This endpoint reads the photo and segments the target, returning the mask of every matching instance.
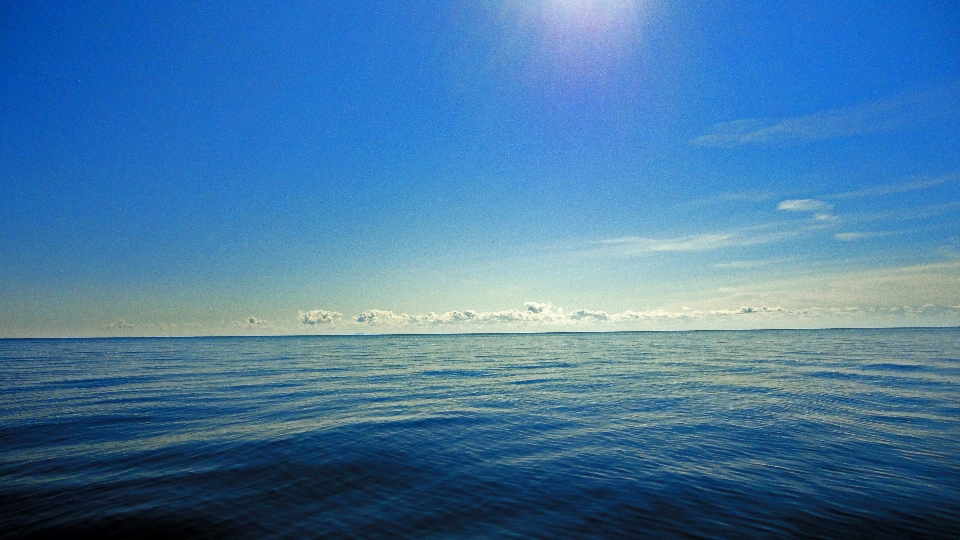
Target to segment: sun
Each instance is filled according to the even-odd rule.
[[[635,17],[638,6],[638,0],[543,0],[537,3],[542,15],[552,22],[572,26],[582,26],[599,28],[613,26]]]
[[[589,64],[617,59],[632,50],[638,43],[643,23],[648,14],[648,0],[544,0],[523,2],[514,0],[508,0],[504,7],[523,36],[527,38],[524,42],[536,49],[540,58],[550,57],[562,64]]]
[[[617,34],[635,27],[640,14],[640,2],[636,0],[543,0],[532,4],[538,12],[538,17],[547,31],[568,34],[568,37],[577,37],[581,39],[612,37],[611,34]]]

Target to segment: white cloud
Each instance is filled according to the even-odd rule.
[[[715,125],[710,133],[693,139],[690,143],[698,146],[713,147],[736,147],[748,145],[799,143],[901,129],[917,125],[931,119],[955,115],[960,111],[960,87],[953,85],[917,92],[904,93],[891,98],[855,106],[835,109],[783,120],[755,119],[743,119]]]
[[[528,316],[534,319],[555,319],[564,317],[562,308],[557,307],[550,303],[526,302],[525,301],[524,306],[527,312]]]
[[[793,199],[781,201],[776,208],[779,210],[795,212],[827,212],[834,207],[828,203],[815,199]],[[826,214],[818,214],[818,220],[820,215],[828,215]]]
[[[829,321],[852,321],[844,324],[877,324],[887,320],[889,324],[900,324],[898,317],[938,317],[947,321],[960,320],[960,307],[947,304],[850,306],[810,305],[790,308],[773,305],[742,305],[738,307],[706,309],[692,309],[685,306],[675,309],[632,310],[610,313],[601,310],[579,309],[567,313],[557,306],[530,302],[524,310],[508,310],[485,312],[467,310],[442,313],[412,314],[373,309],[360,313],[355,317],[336,321],[336,328],[347,333],[373,328],[388,332],[442,331],[447,332],[478,331],[571,329],[608,330],[639,328],[739,328],[794,327],[809,325],[835,324]],[[819,323],[803,322],[812,320],[827,321]]]
[[[136,328],[136,325],[128,322],[122,318],[118,318],[107,325],[107,327],[111,329],[126,330],[131,330]]]
[[[519,322],[529,320],[527,313],[516,310],[504,310],[506,311],[490,312],[479,314],[477,320],[484,322]]]
[[[562,309],[549,303],[525,302],[523,311],[514,309],[509,310],[486,312],[479,312],[471,310],[453,311],[440,314],[432,312],[425,314],[418,314],[396,313],[391,311],[372,309],[357,315],[353,320],[356,324],[375,326],[440,325],[463,323],[491,324],[502,323],[544,322],[561,322],[567,319]]]
[[[597,311],[584,309],[580,309],[573,312],[569,315],[570,319],[576,321],[607,321],[612,318],[606,313],[602,311]]]
[[[483,326],[510,325],[567,326],[618,323],[633,321],[649,321],[679,319],[689,320],[770,314],[797,313],[802,311],[767,306],[756,307],[748,306],[727,309],[695,310],[683,307],[680,312],[661,309],[641,311],[629,310],[611,314],[600,310],[580,309],[567,313],[561,308],[548,303],[526,302],[524,310],[509,310],[482,312],[467,310],[442,313],[411,314],[375,309],[368,310],[344,322],[361,327],[366,326],[398,328],[403,327],[419,327],[435,325],[455,325],[470,324]]]
[[[398,315],[391,311],[373,309],[357,315],[355,319],[357,323],[362,323],[374,325],[379,324],[393,325],[411,322],[409,316],[405,314]]]
[[[826,199],[842,199],[876,197],[913,191],[923,190],[960,181],[960,173],[952,173],[939,176],[926,176],[920,175],[911,177],[900,183],[872,186],[857,190],[838,193],[824,194],[820,196]],[[776,194],[771,191],[762,191],[744,192],[739,191],[720,193],[711,197],[679,203],[678,206],[703,206],[734,202],[761,202],[775,198]],[[836,219],[832,214],[819,214],[816,218],[825,220]]]
[[[298,322],[307,325],[329,324],[334,322],[342,317],[342,314],[337,312],[324,310],[313,310],[309,311],[298,311]]]
[[[533,313],[541,313],[549,306],[546,304],[542,304],[535,302],[526,302],[524,305],[528,312]]]
[[[236,326],[247,328],[262,328],[274,325],[271,322],[258,318],[254,316],[250,316],[240,321],[235,321],[233,324]]]

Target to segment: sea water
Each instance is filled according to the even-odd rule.
[[[960,329],[885,329],[715,332],[224,338],[0,340],[0,536],[7,538],[619,538],[960,538]]]

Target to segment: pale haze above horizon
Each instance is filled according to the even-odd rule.
[[[0,337],[506,332],[923,326],[960,326],[960,6],[955,2],[722,2],[619,0],[340,2],[214,0],[207,2],[4,2],[0,11]]]

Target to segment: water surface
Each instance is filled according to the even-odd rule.
[[[4,538],[65,537],[226,538],[621,538],[960,538],[960,332],[956,329],[870,330],[407,336],[50,340],[0,340],[0,533]]]

